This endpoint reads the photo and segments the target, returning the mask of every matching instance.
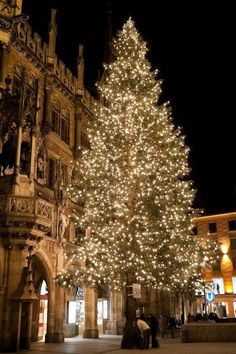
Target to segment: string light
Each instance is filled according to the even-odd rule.
[[[80,246],[69,255],[71,266],[58,275],[57,280],[61,286],[78,286],[78,284],[105,284],[116,289],[120,289],[127,285],[127,273],[134,281],[149,287],[169,291],[184,291],[193,287],[200,275],[200,268],[205,255],[211,261],[215,245],[205,240],[203,241],[191,233],[194,218],[199,214],[192,207],[195,191],[188,176],[190,171],[188,164],[189,149],[186,145],[181,129],[174,126],[169,103],[158,104],[161,93],[161,81],[156,79],[157,71],[152,71],[151,66],[146,58],[147,47],[134,25],[130,18],[124,25],[114,41],[114,51],[116,59],[111,65],[105,65],[105,80],[97,85],[104,105],[97,103],[94,118],[89,124],[88,133],[90,149],[82,151],[82,157],[74,164],[75,176],[68,190],[70,197],[78,203],[84,202],[84,215],[75,217],[75,223],[81,228],[89,231],[85,232]]]

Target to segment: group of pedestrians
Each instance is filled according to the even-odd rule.
[[[164,338],[169,331],[170,331],[171,338],[174,338],[175,333],[175,329],[177,326],[177,322],[174,316],[166,316],[160,315],[159,320],[159,325],[161,337]]]
[[[153,348],[157,348],[159,347],[159,343],[157,339],[158,325],[158,321],[156,317],[151,314],[149,314],[146,319],[144,315],[139,316],[141,317],[137,319],[137,327],[138,327],[141,334],[142,340],[142,349],[148,349],[150,344],[150,335],[151,337],[151,347]]]
[[[169,332],[172,339],[175,337],[175,329],[181,327],[178,327],[178,322],[175,317],[170,315],[166,316],[160,315],[158,319],[153,315],[149,313],[146,317],[142,314],[134,320],[131,326],[126,327],[125,333],[122,339],[121,346],[122,349],[130,349],[134,348],[145,349],[149,349],[151,343],[151,348],[158,348],[160,345],[157,338],[159,332],[163,339]]]
[[[133,321],[132,328],[129,329],[123,337],[121,345],[121,348],[126,349],[136,348],[143,349],[149,349],[150,343],[150,336],[151,338],[151,348],[159,348],[159,343],[157,339],[158,325],[158,321],[156,317],[151,314],[149,314],[146,319],[143,313],[137,319]]]

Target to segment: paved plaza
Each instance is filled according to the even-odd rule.
[[[31,345],[31,350],[23,351],[18,352],[21,354],[53,354],[57,353],[74,354],[139,354],[143,353],[158,354],[236,354],[236,343],[181,343],[179,338],[177,339],[159,339],[160,344],[160,348],[147,350],[131,349],[120,349],[120,345],[122,336],[113,336],[103,335],[98,339],[84,339],[79,336],[65,340],[65,342],[61,344],[38,342]]]

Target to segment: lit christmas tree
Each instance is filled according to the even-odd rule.
[[[199,271],[206,255],[213,248],[206,242],[202,243],[192,234],[193,222],[196,212],[192,207],[195,192],[189,179],[188,155],[189,150],[186,146],[180,129],[173,126],[169,104],[158,103],[161,92],[161,82],[156,79],[157,71],[152,71],[151,66],[146,58],[147,47],[130,18],[114,41],[114,49],[115,61],[109,65],[105,65],[105,79],[98,86],[102,103],[97,104],[94,118],[88,129],[90,148],[82,151],[81,158],[75,163],[75,176],[68,192],[75,202],[84,203],[84,214],[76,219],[77,226],[86,231],[77,249],[69,255],[72,267],[58,275],[57,280],[62,285],[75,287],[82,284],[105,284],[115,289],[123,289],[134,282],[145,286],[168,291],[181,291],[199,276]]]

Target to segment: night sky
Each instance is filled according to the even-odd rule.
[[[235,23],[233,7],[233,2],[227,1],[193,1],[147,0],[143,1],[123,0],[112,0],[112,11],[113,35],[122,28],[123,23],[131,16],[135,23],[138,30],[147,44],[149,49],[148,58],[154,68],[159,69],[159,78],[163,80],[163,99],[170,101],[173,111],[173,118],[175,125],[181,126],[187,144],[191,149],[189,162],[192,169],[191,177],[197,192],[194,206],[204,209],[204,215],[236,211],[236,173],[235,169],[236,141],[235,135],[236,121],[234,104],[235,100],[235,73],[236,59],[233,53],[235,44]],[[43,0],[38,1],[24,0],[23,12],[30,16],[30,21],[34,29],[47,41],[47,31],[50,18],[50,7],[58,8],[57,17],[58,29],[57,54],[73,72],[75,72],[78,43],[84,44],[85,60],[85,86],[92,91],[104,58],[106,31],[106,0],[89,1]]]

